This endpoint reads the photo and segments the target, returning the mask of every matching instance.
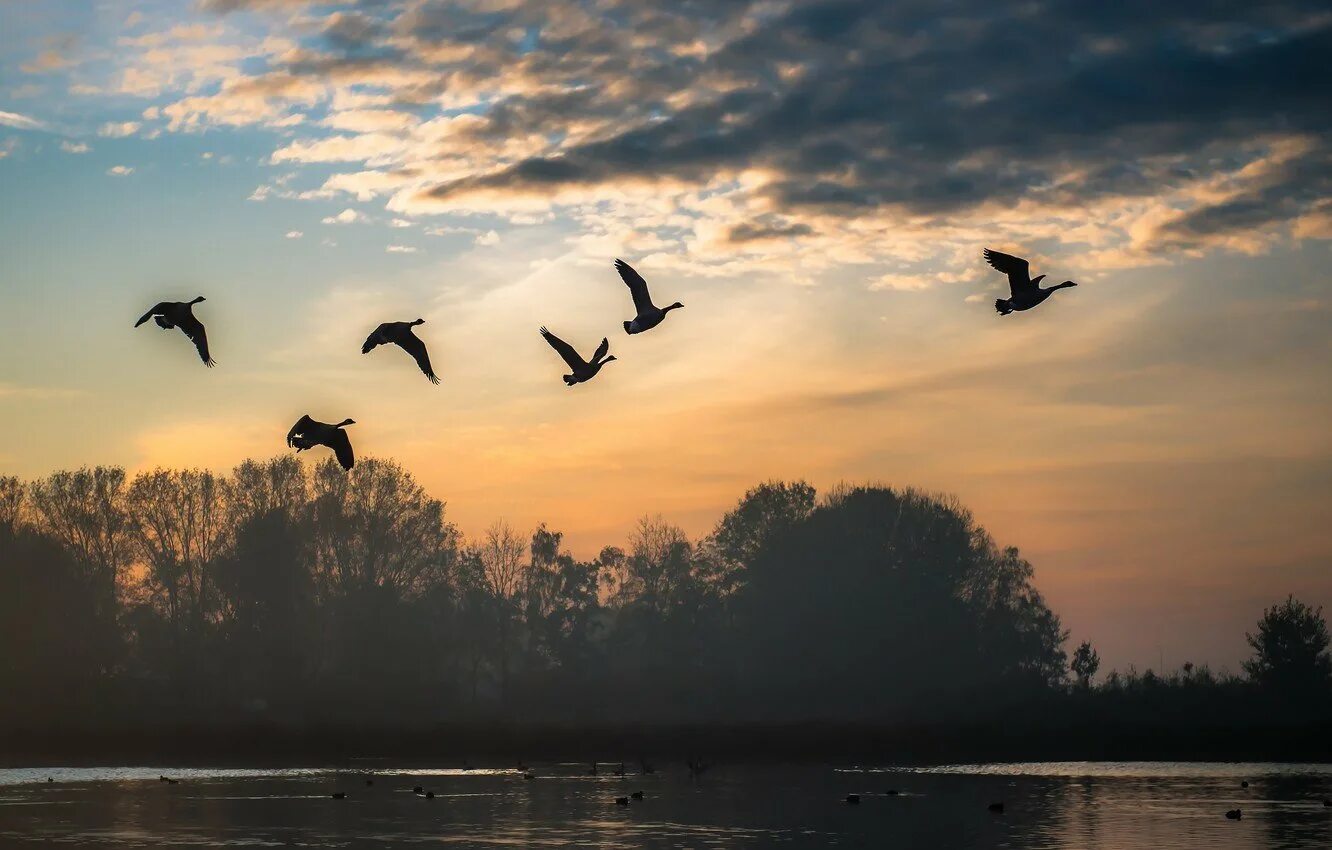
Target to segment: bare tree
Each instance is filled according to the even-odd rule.
[[[185,624],[198,628],[214,613],[214,592],[209,571],[227,544],[232,530],[228,514],[230,483],[210,471],[192,470],[176,471],[159,469],[137,475],[128,490],[127,503],[137,522],[138,539],[144,559],[148,566],[150,587],[165,605],[169,620],[179,628]]]
[[[23,512],[26,493],[26,488],[22,481],[16,477],[0,477],[0,529],[12,534],[16,533],[23,523]]]
[[[116,466],[57,472],[31,484],[28,493],[30,505],[43,532],[51,535],[72,552],[96,589],[98,617],[109,623],[114,623],[117,615],[117,591],[134,558],[135,546],[133,533],[134,523],[126,509],[126,473]]]
[[[327,591],[350,592],[367,588],[384,588],[401,597],[414,596],[433,582],[445,581],[457,556],[459,536],[455,528],[444,520],[444,502],[429,498],[413,477],[396,462],[366,457],[349,474],[329,459],[318,465],[313,478],[316,570]]]
[[[275,510],[280,510],[290,515],[309,501],[309,477],[303,464],[294,456],[280,456],[266,461],[246,460],[234,469],[231,475],[233,523],[237,525]]]

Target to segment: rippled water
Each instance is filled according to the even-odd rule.
[[[0,769],[0,847],[53,842],[85,847],[288,846],[321,847],[409,847],[444,844],[454,847],[745,847],[1102,848],[1117,850],[1206,847],[1210,850],[1332,848],[1332,809],[1322,802],[1332,795],[1332,765],[1153,763],[1047,763],[927,767],[764,766],[722,765],[692,783],[683,765],[662,764],[653,775],[587,775],[586,764],[534,764],[535,779],[525,780],[517,770],[406,769],[369,761],[364,772],[323,769],[183,769],[148,767]],[[622,808],[614,800],[639,789],[645,797]],[[434,791],[434,800],[411,793],[416,784]],[[1243,820],[1227,820],[1223,813],[1238,807]],[[1003,801],[1004,814],[989,812],[989,803]],[[844,802],[851,792],[862,795],[859,806]]]

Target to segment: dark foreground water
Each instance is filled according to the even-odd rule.
[[[66,768],[0,769],[0,848],[52,843],[86,847],[288,846],[307,847],[676,847],[1106,848],[1112,850],[1179,848],[1332,848],[1332,810],[1322,800],[1332,796],[1332,765],[1152,763],[1051,763],[908,768],[817,765],[764,766],[720,765],[692,783],[683,764],[659,764],[656,774],[615,777],[609,764],[594,778],[583,764],[538,764],[530,781],[514,770],[407,769],[366,761],[365,772],[318,769],[267,770],[140,768]],[[640,789],[645,797],[622,808],[614,799]],[[413,794],[415,784],[435,792],[434,800]],[[1223,813],[1238,807],[1243,820],[1227,820]],[[859,806],[844,802],[851,792],[862,795]],[[1005,812],[991,813],[988,804],[1003,801]],[[178,780],[176,784],[160,782],[162,773]]]

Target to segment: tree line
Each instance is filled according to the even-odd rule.
[[[821,495],[804,482],[768,482],[751,489],[699,540],[659,517],[644,517],[624,544],[607,546],[591,561],[571,556],[560,532],[541,525],[526,533],[498,521],[476,539],[464,537],[407,470],[391,460],[368,458],[347,474],[329,459],[310,468],[293,457],[244,462],[229,473],[158,469],[134,475],[109,467],[57,472],[35,481],[0,477],[0,719],[8,724],[117,723],[162,716],[198,724],[355,722],[391,726],[486,718],[573,723],[887,722],[972,721],[1052,697],[1074,705],[1146,705],[1145,693],[1231,694],[1240,701],[1279,693],[1289,705],[1325,704],[1330,673],[1322,614],[1292,599],[1270,610],[1254,637],[1255,657],[1243,680],[1191,668],[1176,677],[1114,673],[1094,685],[1099,661],[1089,643],[1065,655],[1066,632],[1033,583],[1033,569],[1014,547],[1002,547],[952,498],[876,486],[841,486]]]

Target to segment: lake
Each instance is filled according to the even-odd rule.
[[[0,769],[0,847],[17,847],[54,842],[81,847],[487,847],[703,848],[707,847],[1098,848],[1117,850],[1206,847],[1210,850],[1332,848],[1332,810],[1322,800],[1332,795],[1332,765],[1183,763],[1051,763],[909,767],[825,765],[717,765],[693,782],[683,764],[661,763],[654,774],[641,775],[635,765],[621,778],[605,763],[593,777],[585,764],[534,764],[530,781],[515,769],[408,768],[367,760],[355,769],[213,769],[156,767]],[[642,790],[644,798],[620,807],[614,798]],[[416,784],[436,794],[431,800],[412,792]],[[1242,820],[1226,820],[1226,810],[1241,808]],[[858,806],[845,802],[852,793],[861,795]],[[1003,801],[1003,814],[988,810]]]

